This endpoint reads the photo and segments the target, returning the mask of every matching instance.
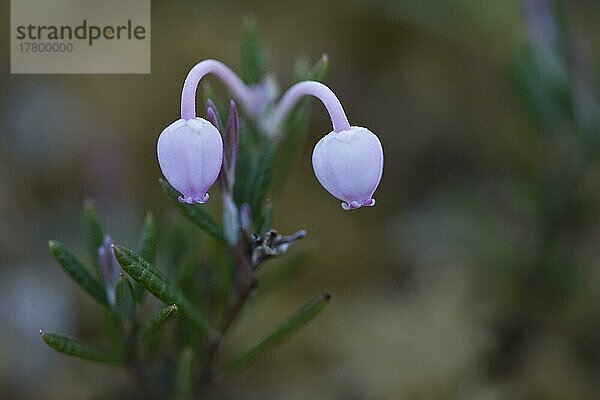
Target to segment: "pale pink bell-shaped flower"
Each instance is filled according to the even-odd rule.
[[[366,128],[353,126],[348,129],[337,132],[333,131],[319,140],[314,149],[312,159],[314,173],[321,184],[330,194],[343,201],[342,206],[344,210],[356,209],[362,206],[372,206],[376,203],[372,197],[381,179],[383,167],[383,150],[378,137]]]
[[[217,179],[221,168],[223,156],[223,144],[221,136],[217,129],[207,120],[197,117],[193,119],[179,119],[163,130],[158,140],[157,151],[159,164],[163,174],[171,186],[181,193],[179,200],[186,203],[204,203],[209,199],[208,191]]]
[[[383,149],[378,137],[366,128],[350,126],[341,104],[333,92],[326,86],[321,83],[312,81],[305,81],[292,86],[284,95],[268,120],[262,124],[263,131],[268,135],[275,136],[285,118],[293,108],[300,98],[307,95],[315,96],[324,104],[330,116],[334,130],[319,140],[314,149],[312,159],[314,173],[321,184],[330,194],[343,201],[341,207],[345,210],[355,209],[365,206],[373,206],[375,202],[373,195],[381,180],[383,168]]]
[[[197,86],[202,78],[208,74],[214,74],[228,87],[250,115],[256,115],[262,107],[254,89],[249,87],[230,69],[219,61],[213,60],[205,60],[192,67],[185,80],[181,97],[181,118],[164,129],[159,138],[157,146],[158,160],[163,174],[172,187],[181,193],[179,200],[186,203],[205,203],[209,197],[207,192],[217,179],[223,162],[223,141],[217,128],[207,120],[196,117],[195,103]]]

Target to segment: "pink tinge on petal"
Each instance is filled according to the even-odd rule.
[[[364,201],[362,205],[363,206],[368,207],[372,207],[374,206],[376,202],[375,199],[371,198],[369,199]]]
[[[343,202],[341,203],[341,207],[346,211],[360,208],[362,206],[361,203],[360,203],[356,201],[352,201],[348,202]]]

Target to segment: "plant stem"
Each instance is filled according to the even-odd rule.
[[[254,270],[252,266],[248,242],[243,240],[231,247],[231,251],[234,256],[236,268],[235,296],[220,328],[219,333],[215,339],[209,344],[205,361],[200,371],[200,378],[201,386],[207,386],[211,379],[212,367],[212,363],[224,338],[239,315],[255,286],[255,281]]]
[[[152,381],[148,378],[148,371],[143,361],[140,357],[138,346],[138,335],[139,325],[136,320],[132,324],[123,326],[124,341],[126,356],[126,365],[131,375],[136,382],[139,388],[141,394],[141,398],[151,400],[160,398],[161,391],[156,389],[156,385],[152,385]]]
[[[139,387],[142,394],[142,398],[147,399],[151,399],[156,398],[152,395],[153,391],[152,392],[149,387],[144,366],[138,356],[135,329],[125,334],[125,343],[127,355],[126,357],[127,363],[127,367]]]

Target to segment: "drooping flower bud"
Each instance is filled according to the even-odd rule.
[[[198,117],[194,119],[179,119],[164,129],[158,140],[157,149],[158,159],[161,170],[166,179],[175,189],[181,193],[179,200],[186,203],[204,203],[209,199],[208,191],[217,179],[222,164],[223,152],[223,144],[221,136],[217,129],[207,120]]]
[[[98,257],[100,269],[105,286],[107,295],[107,299],[110,305],[114,307],[115,301],[115,285],[121,273],[121,268],[114,254],[114,251],[112,247],[112,238],[108,235],[104,235],[103,245],[98,248]]]
[[[214,74],[229,88],[235,98],[239,100],[250,116],[256,116],[264,107],[264,100],[255,89],[247,86],[232,70],[222,63],[216,60],[204,60],[193,67],[189,72],[185,80],[181,96],[181,119],[176,121],[163,130],[159,138],[157,148],[159,163],[164,176],[171,185],[181,193],[179,200],[186,203],[205,203],[208,199],[208,191],[218,177],[223,161],[223,141],[219,132],[219,127],[201,118],[196,117],[196,107],[195,103],[197,86],[202,78],[208,74]],[[209,120],[215,118],[216,108],[209,106]],[[233,185],[232,178],[229,185]]]
[[[376,203],[372,197],[381,179],[383,168],[383,149],[377,136],[367,129],[350,125],[341,104],[336,96],[328,87],[321,83],[313,81],[305,81],[294,85],[284,94],[278,105],[262,127],[266,134],[273,135],[279,130],[283,121],[301,97],[308,95],[318,98],[325,106],[330,116],[334,130],[322,138],[315,146],[312,158],[314,172],[321,185],[331,194],[342,201],[342,209],[347,210],[355,209],[365,206],[372,206]]]
[[[342,206],[344,210],[356,209],[362,206],[372,206],[376,203],[372,197],[381,179],[383,167],[383,149],[377,136],[367,129],[360,127],[349,127],[351,128],[337,132],[333,131],[319,140],[313,151],[312,160],[314,172],[319,182],[330,194],[343,201]]]

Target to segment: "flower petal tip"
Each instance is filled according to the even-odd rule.
[[[189,196],[183,197],[185,196],[179,196],[178,199],[179,202],[187,204],[202,204],[206,203],[209,199],[209,195],[210,194],[206,193],[204,195],[200,196]]]
[[[375,199],[371,198],[361,202],[356,201],[344,202],[341,203],[341,205],[342,209],[346,211],[357,209],[363,207],[371,207],[375,205]]]

